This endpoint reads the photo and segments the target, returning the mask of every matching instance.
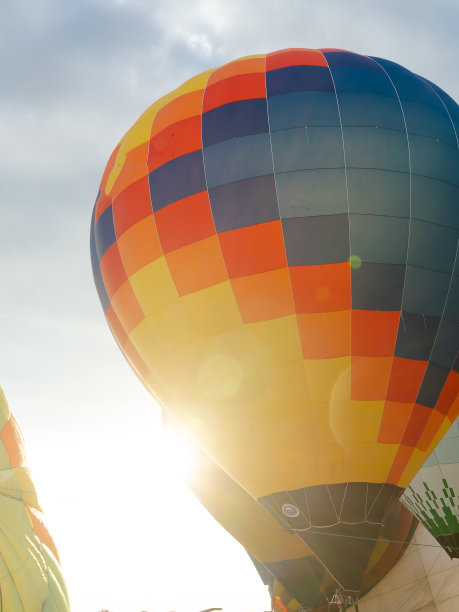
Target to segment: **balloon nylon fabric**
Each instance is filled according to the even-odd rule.
[[[187,483],[198,499],[212,515],[248,552],[265,584],[269,586],[272,597],[280,597],[290,612],[296,612],[302,605],[298,602],[306,603],[315,610],[326,604],[341,586],[302,539],[300,534],[282,529],[267,510],[247,493],[199,448],[193,447],[191,462],[192,468],[188,474]],[[360,591],[363,594],[372,588],[400,558],[410,540],[417,523],[409,511],[396,504],[384,530],[378,535],[381,541],[371,542],[372,552],[371,561],[366,569]],[[347,549],[351,550],[355,542],[347,539]],[[170,427],[169,419],[163,416],[166,427]],[[343,545],[343,540],[335,541],[335,545]]]
[[[3,392],[0,387],[0,468],[2,472],[2,479],[0,503],[0,609],[10,612],[69,612],[70,608],[68,595],[60,567],[59,557],[53,540],[44,523],[42,513],[28,469],[25,465],[24,443],[18,426],[10,411]]]
[[[458,107],[441,89],[394,63],[343,51],[294,49],[240,59],[197,76],[153,104],[123,138],[112,155],[103,176],[91,223],[91,251],[95,282],[110,327],[127,360],[153,395],[189,429],[197,442],[253,498],[260,501],[280,525],[300,530],[316,554],[322,545],[305,535],[311,527],[376,534],[393,504],[458,415],[459,363],[458,198],[459,194]],[[345,559],[332,572],[345,588],[359,590],[373,549],[359,549],[352,564]],[[328,564],[336,557],[332,544]]]

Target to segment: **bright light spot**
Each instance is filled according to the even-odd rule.
[[[162,461],[164,471],[174,479],[179,479],[184,482],[186,481],[192,471],[194,462],[193,447],[191,443],[187,439],[186,435],[167,427],[162,432],[159,451],[159,455]]]
[[[212,356],[205,361],[202,365],[199,372],[199,383],[202,390],[208,397],[215,399],[221,399],[230,398],[238,392],[242,379],[243,372],[238,360],[232,356],[220,353]]]
[[[352,268],[356,269],[360,268],[362,263],[361,258],[357,255],[351,255],[349,259],[349,260],[351,267]]]
[[[223,607],[225,612],[240,611],[242,598],[246,610],[269,610],[269,597],[250,560],[240,545],[214,521],[186,486],[184,477],[194,464],[186,434],[175,431],[175,425],[162,427],[159,411],[152,408],[151,399],[147,397],[143,412],[135,401],[130,404],[126,419],[115,418],[101,427],[88,422],[88,432],[57,436],[50,427],[48,434],[40,437],[26,436],[29,461],[40,501],[45,511],[46,521],[60,552],[63,570],[70,593],[72,612],[107,609],[119,612],[139,612],[143,610],[194,612],[215,606]],[[117,589],[117,583],[127,581],[131,589]],[[236,580],[237,589],[228,580],[228,575]]]

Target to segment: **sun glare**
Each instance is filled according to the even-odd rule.
[[[241,596],[248,609],[268,609],[256,603],[267,599],[266,590],[241,546],[208,514],[187,486],[199,466],[193,442],[168,418],[151,409],[149,398],[143,411],[131,407],[129,420],[113,421],[110,426],[89,431],[82,437],[78,433],[59,439],[52,432],[36,441],[28,436],[29,459],[40,500],[45,509],[47,523],[58,545],[74,612],[88,612],[88,597],[93,610],[107,609],[113,612],[168,611],[191,612],[219,605],[227,612],[239,610]],[[132,590],[121,591],[115,587],[120,579],[132,585]],[[233,579],[239,587],[234,589]]]
[[[159,451],[163,461],[163,469],[172,478],[185,482],[192,472],[194,460],[192,445],[186,435],[171,427],[172,426],[163,426],[160,438]]]

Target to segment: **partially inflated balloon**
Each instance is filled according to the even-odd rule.
[[[59,564],[59,557],[54,543],[43,521],[43,516],[29,471],[25,464],[24,445],[21,433],[13,416],[10,412],[3,392],[0,388],[0,534],[0,579],[1,609],[10,612],[66,612],[70,611],[68,595]]]
[[[241,59],[197,76],[152,105],[118,144],[109,161],[101,183],[91,226],[92,262],[97,289],[110,327],[129,362],[158,401],[187,427],[199,445],[253,499],[265,507],[279,526],[296,531],[344,590],[361,592],[381,528],[392,506],[458,414],[459,268],[457,253],[459,218],[459,108],[441,89],[392,62],[337,50],[288,50]]]
[[[453,425],[424,464],[402,496],[401,501],[423,524],[440,543],[452,558],[459,558],[459,422],[457,418]]]

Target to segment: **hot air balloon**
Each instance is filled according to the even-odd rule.
[[[372,612],[393,611],[414,612],[425,610],[453,612],[459,608],[459,597],[457,593],[457,586],[459,582],[459,559],[452,560],[421,523],[417,528],[410,543],[401,559],[394,566],[369,593],[359,600],[359,612]]]
[[[1,472],[0,525],[1,529],[0,544],[0,609],[10,612],[66,612],[70,610],[68,595],[60,567],[59,557],[53,540],[45,525],[41,508],[28,469],[25,464],[24,444],[22,436],[16,421],[10,411],[3,392],[0,387],[0,464]]]
[[[403,494],[401,498],[402,502],[441,544],[452,558],[459,558],[459,423],[457,419],[432,453]]]
[[[280,602],[291,612],[296,612],[300,609],[319,610],[330,601],[340,585],[322,564],[297,533],[291,530],[281,530],[271,514],[267,511],[201,450],[187,439],[187,445],[192,454],[192,468],[186,475],[186,482],[197,498],[215,519],[246,549],[264,583],[269,587],[274,611]],[[382,541],[374,549],[364,577],[361,592],[367,592],[395,565],[402,555],[418,523],[410,512],[400,504],[396,504],[381,534]],[[167,432],[170,428],[176,434],[180,428],[163,413],[163,425]]]
[[[152,105],[120,141],[109,160],[101,182],[91,221],[91,252],[95,284],[111,330],[131,366],[159,403],[187,429],[204,453],[283,529],[297,534],[348,597],[357,597],[369,587],[366,577],[380,551],[382,531],[397,531],[400,495],[458,415],[459,217],[459,110],[454,101],[437,86],[390,61],[340,50],[289,49],[240,59],[196,76]]]

